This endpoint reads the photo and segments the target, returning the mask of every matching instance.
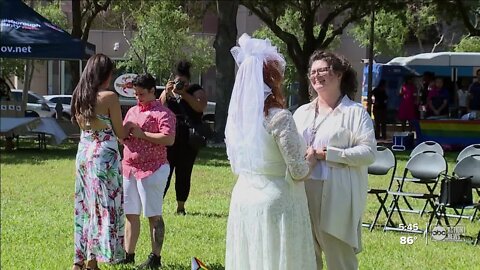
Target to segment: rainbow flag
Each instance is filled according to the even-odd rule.
[[[197,258],[196,257],[192,257],[191,264],[191,270],[208,270],[204,263]]]
[[[419,130],[417,130],[417,135],[419,139],[419,142],[430,140],[435,141],[441,144],[466,145],[480,143],[480,120],[419,120]]]

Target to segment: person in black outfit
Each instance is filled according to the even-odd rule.
[[[175,143],[171,146],[167,148],[167,156],[170,166],[170,173],[165,191],[165,195],[168,190],[173,173],[174,171],[176,176],[175,185],[177,204],[177,214],[185,215],[185,203],[189,195],[191,183],[191,176],[193,167],[198,151],[190,146],[188,142],[190,125],[200,124],[202,120],[203,111],[207,105],[207,100],[206,93],[199,84],[190,84],[190,70],[191,64],[186,61],[180,61],[177,65],[174,81],[168,81],[165,89],[160,96],[160,101],[176,114],[177,120]]]
[[[375,121],[375,134],[376,138],[386,139],[386,129],[387,107],[387,101],[388,97],[386,93],[386,80],[381,80],[376,88],[372,89],[372,97],[374,98],[373,109],[373,113]]]
[[[11,99],[11,93],[10,88],[6,81],[2,78],[0,78],[0,100],[10,101]]]
[[[431,72],[424,72],[423,74],[422,87],[420,90],[420,101],[421,105],[427,106],[427,103],[428,89],[430,85],[435,78],[435,74]]]

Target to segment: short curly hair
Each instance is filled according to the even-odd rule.
[[[147,73],[145,74],[141,74],[136,76],[132,81],[133,86],[140,87],[149,90],[155,89],[156,84],[155,79],[151,74]]]
[[[357,74],[350,63],[345,57],[335,53],[327,51],[320,50],[316,50],[309,58],[309,65],[308,72],[310,72],[312,65],[315,61],[322,60],[326,62],[331,68],[332,72],[338,73],[342,75],[340,86],[341,91],[343,95],[347,95],[351,99],[353,100],[357,91],[358,85],[357,78]],[[315,93],[314,92],[310,85],[311,94]]]

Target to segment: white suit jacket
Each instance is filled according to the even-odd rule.
[[[327,165],[331,170],[328,181],[324,182],[320,222],[320,229],[338,238],[352,246],[358,254],[361,250],[361,220],[366,203],[368,183],[368,166],[374,162],[376,145],[375,135],[372,120],[364,108],[358,103],[354,102],[345,95],[330,117],[337,123],[331,133],[326,156]],[[298,108],[294,114],[294,119],[298,130],[301,135],[312,124],[315,112],[315,100]]]

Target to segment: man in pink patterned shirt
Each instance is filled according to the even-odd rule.
[[[147,260],[136,269],[159,269],[161,265],[160,253],[162,248],[165,229],[162,213],[163,196],[170,169],[167,159],[167,153],[166,146],[173,145],[175,138],[175,115],[155,98],[155,80],[149,73],[135,77],[133,83],[138,104],[130,109],[125,116],[124,125],[130,132],[130,136],[124,140],[124,155],[122,163],[123,170],[124,204],[127,221],[126,223],[125,242],[126,257],[119,264],[135,263],[135,249],[140,231],[140,214],[143,210],[144,217],[149,217],[152,251]]]

